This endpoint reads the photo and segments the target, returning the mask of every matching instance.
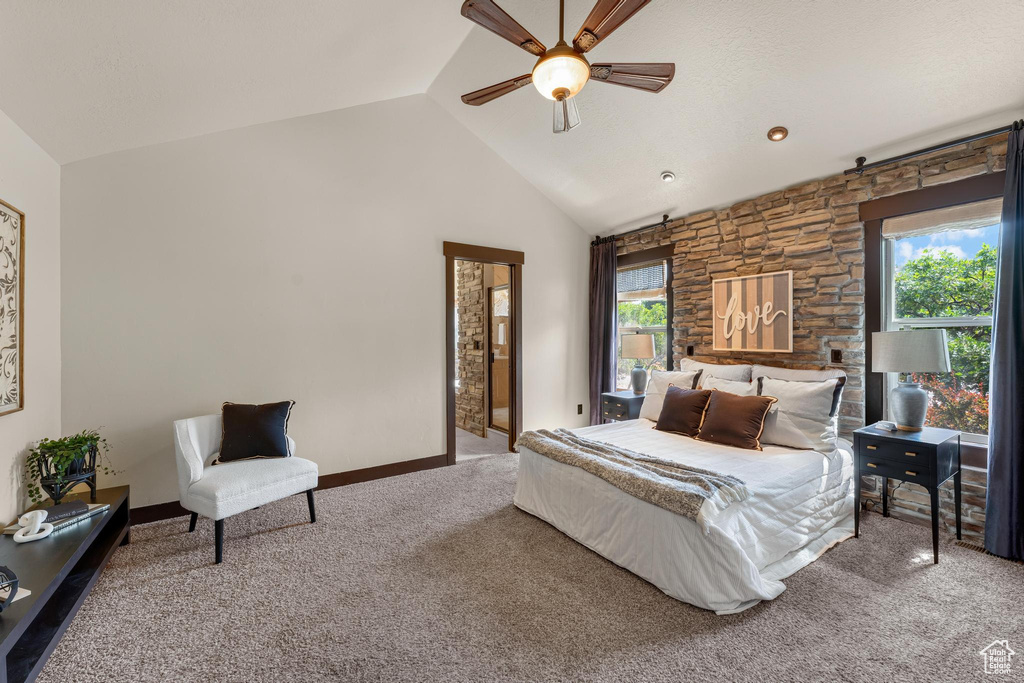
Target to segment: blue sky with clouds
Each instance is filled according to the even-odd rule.
[[[961,258],[970,258],[976,255],[984,243],[996,247],[998,240],[999,224],[984,228],[965,230],[955,230],[914,237],[905,238],[896,240],[894,246],[895,260],[897,269],[903,266],[907,261],[920,255],[924,249],[941,250],[948,251]]]

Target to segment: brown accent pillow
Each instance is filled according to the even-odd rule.
[[[765,419],[772,405],[778,400],[773,396],[741,396],[718,390],[712,390],[705,413],[704,419],[696,439],[748,449],[762,450],[759,440],[763,431]]]
[[[712,390],[703,390],[685,389],[671,384],[666,391],[662,409],[655,430],[677,433],[694,438],[699,432]]]

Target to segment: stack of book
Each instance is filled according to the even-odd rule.
[[[79,500],[62,503],[44,509],[47,513],[45,522],[53,524],[54,533],[60,530],[74,525],[109,509],[109,504],[89,504]],[[3,529],[3,534],[12,535],[21,527],[16,523]]]

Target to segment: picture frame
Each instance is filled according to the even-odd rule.
[[[25,214],[0,198],[0,416],[24,410],[24,300],[25,278]]]
[[[793,353],[793,270],[712,280],[713,351],[742,351],[764,353]]]

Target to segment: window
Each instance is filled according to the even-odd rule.
[[[654,336],[655,358],[640,360],[641,364],[649,371],[653,369],[665,370],[670,368],[670,345],[669,310],[670,306],[669,289],[670,275],[668,262],[665,258],[641,263],[627,263],[618,268],[617,278],[618,356],[616,379],[616,388],[622,391],[631,387],[631,372],[637,360],[622,358],[622,336],[629,334],[650,334]]]
[[[987,442],[988,421],[989,371],[1001,199],[908,215],[883,221],[885,289],[883,323],[887,330],[930,328],[946,329],[952,373],[911,375],[910,381],[920,381],[932,397],[926,425],[964,431],[966,440]],[[886,396],[898,377],[894,374],[887,378]]]

